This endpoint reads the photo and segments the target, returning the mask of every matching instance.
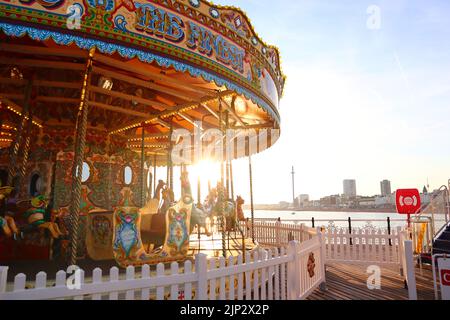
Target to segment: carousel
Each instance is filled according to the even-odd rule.
[[[279,53],[276,48],[265,44],[254,31],[247,16],[237,8],[217,6],[202,0],[157,1],[111,0],[0,0],[0,260],[2,264],[18,260],[62,260],[69,264],[76,264],[81,260],[115,260],[121,267],[185,260],[201,250],[213,255],[233,255],[258,246],[251,238],[251,221],[245,221],[242,209],[245,197],[234,194],[233,159],[249,158],[250,191],[251,187],[251,156],[272,146],[279,137],[280,121],[278,106],[285,79],[281,71]],[[202,196],[202,187],[209,178],[202,165],[205,161],[217,163],[220,177],[216,185],[208,184],[208,192]],[[197,174],[192,189],[190,174],[195,167]],[[178,185],[180,196],[175,200],[174,185]],[[251,191],[247,198],[253,203]]]

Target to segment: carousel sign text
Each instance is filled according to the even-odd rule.
[[[136,3],[135,22],[135,29],[139,31],[165,39],[177,43],[184,41],[187,47],[209,57],[214,55],[217,60],[225,64],[242,73],[244,72],[244,63],[245,51],[228,42],[224,37],[209,30],[190,21],[185,22],[178,16],[149,4]]]

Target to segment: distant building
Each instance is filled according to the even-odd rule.
[[[374,197],[360,197],[358,200],[358,206],[361,207],[365,207],[374,208],[376,204],[376,198]]]
[[[304,207],[308,206],[309,200],[309,195],[307,194],[300,194],[296,199],[296,206],[299,207]]]
[[[389,194],[385,196],[376,196],[375,199],[375,206],[378,207],[384,208],[391,207],[395,206],[395,194]]]
[[[332,196],[327,196],[320,199],[320,205],[323,207],[335,207],[339,205],[340,203],[340,196],[338,195],[330,195]]]
[[[356,189],[356,180],[351,179],[347,179],[343,181],[343,190],[344,196],[349,197],[356,197],[357,194]]]
[[[384,196],[390,195],[392,193],[391,190],[391,184],[389,180],[384,180],[380,182],[381,195]]]

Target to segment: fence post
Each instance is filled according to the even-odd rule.
[[[320,265],[322,277],[323,277],[323,280],[320,285],[320,289],[321,291],[325,291],[327,290],[326,281],[326,270],[325,265],[326,261],[325,245],[325,241],[323,232],[320,227],[316,228],[320,246],[320,257],[321,265]]]
[[[388,235],[391,235],[391,228],[390,217],[387,217],[387,225]],[[392,246],[392,241],[390,237],[389,238],[389,246]]]
[[[0,294],[6,292],[7,279],[8,269],[10,267],[4,266],[0,266]]]
[[[406,268],[405,273],[408,290],[409,301],[410,300],[417,300],[417,294],[415,274],[415,270],[413,252],[413,244],[411,240],[406,240],[405,242],[404,240],[405,260]]]
[[[206,300],[208,299],[207,290],[207,255],[202,253],[200,253],[195,256],[195,271],[197,275],[197,300]]]
[[[348,228],[350,236],[352,234],[352,230],[351,217],[348,217]],[[349,238],[350,245],[352,245],[352,237]]]
[[[399,258],[400,272],[401,277],[405,277],[405,260],[404,241],[407,240],[406,232],[406,230],[402,230],[401,227],[397,227],[398,239],[398,248],[397,253]]]
[[[289,257],[292,257],[292,260],[288,262],[287,271],[287,280],[290,285],[289,287],[290,289],[288,293],[288,300],[298,300],[300,296],[300,268],[298,252],[299,250],[299,245],[298,241],[294,240],[289,242],[288,247],[287,253]]]
[[[303,234],[304,236],[305,225],[302,223],[300,226],[300,233],[299,238],[301,244],[304,240],[304,238]]]
[[[276,225],[276,243],[277,247],[280,247],[281,246],[280,233],[281,224],[280,220],[277,220]]]

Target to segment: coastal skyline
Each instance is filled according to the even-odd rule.
[[[285,92],[280,104],[282,127],[280,139],[272,148],[253,157],[253,186],[255,203],[287,201],[292,198],[290,170],[293,164],[296,171],[296,194],[306,193],[315,198],[342,192],[342,179],[357,179],[359,194],[379,194],[379,182],[384,179],[392,180],[392,191],[401,188],[423,188],[428,179],[431,191],[447,183],[450,152],[446,147],[450,138],[450,132],[444,130],[450,123],[450,111],[447,105],[450,98],[449,76],[450,66],[449,51],[450,22],[444,14],[450,10],[450,3],[438,1],[345,1],[337,3],[326,1],[282,1],[278,2],[246,0],[242,1],[216,1],[217,4],[235,5],[245,11],[261,37],[269,44],[276,44],[280,48],[283,69],[287,76]],[[234,161],[235,194],[242,194],[249,203],[248,159]],[[373,6],[379,9],[379,25],[370,26],[374,15]]]

